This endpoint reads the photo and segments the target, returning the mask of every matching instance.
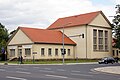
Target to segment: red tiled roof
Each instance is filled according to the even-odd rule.
[[[63,18],[60,18],[48,27],[47,29],[58,29],[64,27],[62,26],[67,27],[71,27],[81,25],[89,24],[98,14],[102,12],[103,11],[96,11],[98,12],[93,12],[79,15],[72,16]]]
[[[32,28],[20,27],[17,29],[21,29],[33,42],[38,43],[43,43],[56,44],[62,44],[62,32],[61,31],[51,30],[42,29]],[[76,45],[75,41],[74,43],[70,38],[68,38],[65,34],[64,41],[65,44]]]

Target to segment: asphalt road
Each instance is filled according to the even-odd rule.
[[[77,64],[75,65],[0,65],[0,80],[120,80],[120,75],[112,74],[105,73],[101,72],[94,71],[94,68],[110,66],[112,65],[113,66],[120,66],[120,64]]]

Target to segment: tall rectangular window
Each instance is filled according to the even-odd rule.
[[[114,49],[112,54],[113,54],[114,57],[115,55],[115,51]]]
[[[15,57],[15,49],[10,49],[10,57]]]
[[[56,47],[55,52],[55,56],[58,56],[58,49]]]
[[[97,30],[95,28],[93,31],[93,50],[96,51],[97,49]]]
[[[68,56],[70,56],[70,49],[68,49]]]
[[[44,48],[41,48],[41,56],[45,56]]]
[[[118,52],[120,51],[116,50],[116,56],[118,56]]]
[[[108,51],[108,31],[105,31],[105,51]]]
[[[48,50],[48,56],[52,56],[52,49],[50,47]]]
[[[103,30],[98,30],[98,48],[100,51],[103,50]]]
[[[25,51],[25,53],[26,57],[30,57],[31,55],[31,49],[30,48],[26,48]]]

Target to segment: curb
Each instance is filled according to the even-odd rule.
[[[86,63],[71,63],[59,64],[15,64],[9,63],[6,65],[72,65],[85,64],[97,64],[97,62],[90,62]],[[5,63],[0,63],[0,65],[5,65]]]

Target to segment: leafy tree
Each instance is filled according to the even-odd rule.
[[[2,49],[3,47],[6,51],[7,42],[9,38],[8,30],[4,27],[6,26],[4,26],[0,23],[0,55],[2,56],[6,56],[2,54],[1,55],[2,51]]]
[[[113,28],[113,34],[116,40],[115,48],[116,46],[116,48],[120,48],[120,5],[118,3],[118,6],[117,4],[115,8],[118,9],[116,11],[116,15],[114,17],[113,22],[112,26],[113,24],[112,30]]]

